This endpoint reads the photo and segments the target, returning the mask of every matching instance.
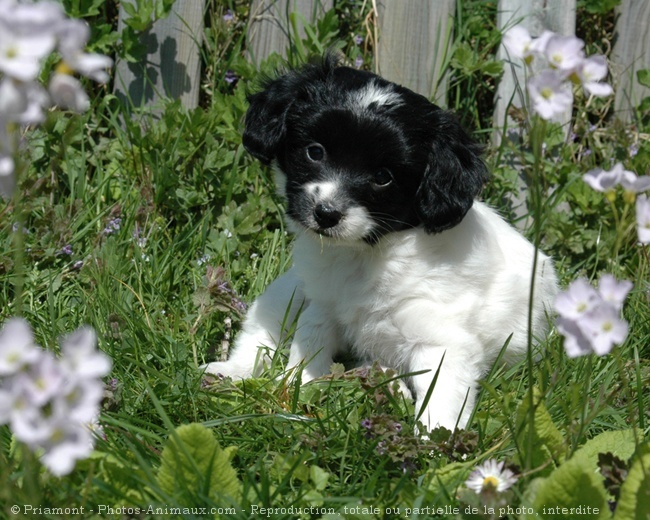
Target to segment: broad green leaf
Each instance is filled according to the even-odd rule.
[[[639,447],[636,454],[633,459],[629,472],[625,481],[621,487],[621,491],[614,518],[614,520],[650,520],[650,443],[646,443]]]
[[[438,505],[447,503],[446,498],[455,497],[455,492],[459,485],[465,482],[471,470],[477,461],[470,461],[468,462],[453,462],[433,471],[430,478],[428,486],[428,498]]]
[[[161,464],[157,477],[160,487],[168,494],[175,495],[183,491],[203,488],[209,490],[209,495],[215,499],[221,496],[227,495],[237,500],[241,497],[241,486],[236,474],[230,463],[233,451],[225,451],[221,449],[211,430],[200,424],[195,423],[176,427],[175,435],[171,435],[161,455]]]
[[[608,498],[602,484],[602,477],[593,471],[591,467],[585,464],[586,459],[580,457],[570,459],[552,472],[550,476],[542,480],[538,485],[533,503],[533,509],[538,513],[540,518],[567,519],[607,519],[612,517],[608,505]]]
[[[537,483],[532,503],[534,510],[539,513],[541,518],[567,519],[579,517],[583,519],[611,519],[608,503],[609,498],[605,490],[602,477],[598,471],[598,454],[609,452],[624,460],[629,458],[635,450],[635,436],[632,430],[605,432],[592,439],[574,453],[570,459],[563,463],[548,476]]]
[[[312,465],[310,469],[310,478],[313,483],[316,490],[321,491],[325,489],[330,475],[329,473],[318,466]]]
[[[557,467],[565,458],[565,443],[562,435],[553,422],[551,417],[543,402],[541,394],[538,389],[534,388],[533,396],[534,416],[534,423],[532,440],[529,436],[529,400],[527,395],[519,408],[517,421],[518,427],[518,443],[520,447],[522,460],[519,462],[523,465],[529,452],[532,451],[532,463],[534,468],[545,467],[550,459]],[[554,466],[549,466],[542,474],[549,474]]]
[[[637,79],[641,85],[642,85],[646,87],[650,87],[650,69],[644,69],[642,70],[638,70],[637,73]]]

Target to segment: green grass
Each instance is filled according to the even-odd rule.
[[[542,232],[542,249],[555,256],[563,284],[583,274],[594,280],[604,271],[636,283],[624,311],[632,333],[610,356],[568,359],[557,333],[545,341],[545,353],[530,373],[525,364],[509,368],[497,366],[481,384],[481,394],[468,432],[434,432],[429,440],[416,436],[413,403],[392,391],[391,373],[346,373],[339,366],[332,377],[300,387],[285,376],[280,355],[267,375],[242,382],[203,381],[197,365],[218,358],[225,335],[238,331],[242,315],[208,275],[220,267],[236,298],[249,303],[291,263],[291,237],[283,230],[282,203],[274,194],[271,173],[246,154],[241,144],[241,121],[246,109],[245,94],[259,74],[242,58],[244,3],[211,2],[205,59],[226,61],[207,63],[201,108],[189,112],[170,101],[159,120],[125,119],[116,98],[107,93],[95,97],[92,110],[83,115],[52,113],[47,124],[27,134],[29,168],[20,180],[18,205],[0,202],[0,321],[21,314],[32,324],[38,344],[57,351],[59,337],[86,323],[97,331],[100,348],[114,360],[101,415],[106,438],[98,442],[95,454],[62,480],[46,475],[33,455],[12,443],[9,428],[0,426],[0,509],[9,516],[12,504],[95,509],[94,517],[123,513],[126,518],[206,518],[194,512],[177,515],[173,507],[216,507],[227,519],[265,516],[260,508],[324,508],[348,518],[385,518],[390,507],[420,519],[435,516],[427,507],[459,508],[458,517],[491,517],[464,513],[466,506],[485,506],[463,491],[463,483],[476,464],[493,457],[517,466],[522,476],[502,502],[515,507],[528,504],[530,484],[599,433],[635,429],[639,445],[649,432],[650,331],[648,253],[621,224],[622,198],[612,205],[581,182],[581,174],[614,158],[645,175],[649,148],[643,140],[637,156],[629,155],[630,142],[648,129],[643,119],[626,126],[612,120],[599,105],[594,111],[576,107],[576,138],[569,144],[551,136],[542,167],[547,183],[557,187],[554,201],[547,204]],[[456,45],[462,49],[450,65],[453,79],[448,101],[486,142],[494,72],[466,67],[468,53],[480,62],[482,49],[492,50],[499,37],[488,18],[494,14],[491,3],[467,0]],[[237,501],[210,489],[215,476],[194,465],[171,494],[158,479],[162,453],[176,427],[189,423],[204,423],[223,448],[234,447],[231,463],[242,486]],[[487,152],[494,176],[484,196],[499,208],[515,177],[510,158],[533,162],[527,151],[502,149]],[[531,387],[535,387],[562,443],[543,463],[545,445],[528,433],[525,408]],[[339,37],[345,40],[367,22],[359,2],[339,3]],[[320,518],[324,511],[312,509],[303,513],[274,510],[271,518]],[[234,8],[240,22],[225,28],[217,22],[226,7]],[[371,42],[363,50],[342,45],[350,57],[362,51],[365,63],[372,63]],[[25,222],[24,254],[12,229],[14,222]],[[242,75],[234,89],[222,80],[227,67]],[[103,232],[110,220],[121,217],[120,230],[108,235]],[[365,418],[374,421],[371,431],[360,424]],[[67,516],[43,511],[44,519]],[[307,41],[300,52],[319,47]],[[69,243],[73,255],[60,253]],[[553,211],[562,203],[569,211]]]

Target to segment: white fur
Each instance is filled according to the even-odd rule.
[[[251,308],[228,361],[206,364],[206,372],[235,377],[247,377],[259,372],[267,357],[287,336],[286,328],[299,316],[289,356],[289,368],[304,364],[303,382],[328,374],[334,354],[350,345],[360,358],[394,368],[403,374],[425,370],[429,372],[411,378],[410,385],[416,396],[416,411],[420,410],[435,373],[441,367],[437,383],[421,418],[427,428],[465,426],[474,406],[476,382],[489,370],[507,339],[512,334],[505,361],[520,359],[526,352],[529,297],[534,247],[486,205],[476,202],[463,221],[452,229],[432,235],[419,228],[386,234],[376,245],[328,239],[306,230],[299,231],[294,248],[294,266],[272,284]],[[547,313],[556,292],[556,280],[551,261],[540,252],[535,287],[533,332],[541,337],[547,329]],[[266,346],[269,350],[259,352],[259,346]]]
[[[373,104],[381,106],[384,105],[397,105],[402,103],[402,100],[399,94],[393,91],[388,87],[383,87],[378,85],[373,81],[363,87],[351,97],[354,106],[351,108],[357,108],[366,109]]]

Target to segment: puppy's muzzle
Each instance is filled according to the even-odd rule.
[[[321,202],[315,205],[313,213],[314,214],[314,218],[318,226],[322,229],[329,229],[339,224],[343,217],[343,213],[330,204]]]

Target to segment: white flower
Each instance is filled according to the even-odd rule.
[[[80,20],[68,19],[61,24],[59,32],[59,44],[58,49],[62,56],[64,63],[73,70],[100,83],[106,83],[110,78],[105,69],[112,67],[114,61],[107,56],[94,53],[85,53],[84,50],[90,36],[90,30],[87,24]]]
[[[604,355],[609,353],[615,344],[622,344],[626,339],[628,332],[628,326],[626,322],[620,318],[620,312],[611,305],[604,304],[597,307],[588,313],[577,322],[578,326],[591,345],[595,353],[600,356]]]
[[[110,358],[100,351],[96,350],[96,336],[93,330],[88,327],[83,327],[74,332],[63,339],[61,348],[62,356],[61,360],[66,369],[80,379],[97,378],[105,376],[110,372],[111,366],[111,362]]]
[[[599,296],[597,291],[584,279],[579,279],[572,282],[567,289],[567,290],[558,294],[555,301],[555,309],[559,315],[570,320],[576,320],[597,306],[599,302]]]
[[[584,42],[580,39],[574,36],[567,36],[553,35],[547,40],[544,50],[545,55],[550,65],[555,68],[567,74],[571,73],[580,67],[584,59]]]
[[[43,406],[62,392],[65,379],[65,375],[59,362],[51,352],[38,349],[38,358],[24,371],[16,375],[15,383],[19,386],[31,405],[39,407]]]
[[[642,244],[650,244],[650,200],[646,195],[642,195],[636,198],[636,210],[637,230],[639,242]]]
[[[6,376],[15,374],[21,370],[27,365],[35,361],[39,356],[39,349],[34,345],[32,333],[30,327],[24,320],[15,318],[7,321],[0,332],[0,376]]]
[[[72,76],[66,74],[54,73],[50,79],[49,92],[53,102],[61,108],[68,109],[78,113],[85,112],[90,106],[90,101],[80,81]]]
[[[583,176],[583,180],[595,190],[601,192],[606,192],[612,190],[615,186],[619,184],[626,171],[621,162],[615,164],[612,170],[608,171],[598,168],[591,170],[584,175]]]
[[[634,285],[626,280],[619,282],[611,275],[605,274],[600,278],[598,290],[594,289],[586,279],[579,279],[571,283],[567,290],[557,295],[555,302],[555,310],[560,314],[556,324],[558,331],[565,337],[564,346],[569,357],[575,357],[591,353],[595,353],[601,356],[610,352],[614,345],[624,343],[628,333],[628,324],[620,317],[625,298]]]
[[[538,75],[530,79],[528,83],[528,89],[533,106],[533,110],[546,120],[550,120],[572,108],[573,100],[573,96],[570,84],[564,81],[563,77],[557,71],[548,69],[543,71]]]
[[[42,60],[54,50],[56,43],[55,29],[58,22],[63,19],[63,10],[59,4],[47,2],[33,3],[5,3],[0,13],[0,70],[10,77],[26,82],[35,80],[40,72]]]
[[[650,176],[638,176],[633,172],[625,170],[621,176],[620,183],[626,191],[633,193],[640,193],[646,191],[650,188]]]
[[[514,26],[505,33],[503,34],[502,43],[508,52],[510,56],[515,58],[524,59],[530,56],[531,52],[530,48],[533,40],[528,31],[528,30],[521,26]]]
[[[30,82],[26,83],[17,81],[10,78],[6,78],[0,82],[0,113],[7,122],[11,122],[23,124],[37,124],[43,122],[45,118],[44,109],[50,103],[47,95],[43,88],[37,82]],[[9,133],[5,127],[5,132]]]
[[[550,39],[556,35],[553,32],[545,29],[539,37],[535,38],[531,44],[531,52],[541,56],[545,56],[546,47]]]
[[[0,381],[0,424],[9,424],[15,438],[29,447],[32,451],[42,452],[41,462],[55,475],[63,475],[72,471],[77,460],[86,457],[93,451],[95,437],[88,425],[97,422],[104,386],[99,378],[109,372],[111,365],[110,359],[104,354],[96,350],[96,335],[90,328],[82,328],[62,339],[62,358],[57,358],[51,353],[34,346],[31,330],[24,320],[12,319],[7,322],[0,333],[0,365],[3,371]]]
[[[92,453],[94,446],[94,440],[91,431],[86,426],[70,420],[64,416],[60,416],[53,421],[48,437],[41,443],[45,451],[41,458],[41,462],[56,476],[62,476],[68,474],[73,470],[77,460],[85,459]]]
[[[613,275],[606,273],[600,277],[598,288],[598,293],[603,300],[611,305],[616,310],[620,311],[629,292],[633,288],[633,284],[630,280],[617,281]]]
[[[601,55],[596,55],[584,59],[578,69],[578,74],[581,80],[584,90],[589,94],[599,97],[605,97],[611,95],[613,92],[611,85],[601,82],[606,78],[608,70],[607,62],[605,57]]]
[[[468,488],[478,493],[485,492],[502,492],[510,488],[518,480],[512,471],[506,468],[504,462],[498,462],[493,459],[489,459],[475,469],[470,475],[465,484]]]

